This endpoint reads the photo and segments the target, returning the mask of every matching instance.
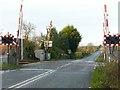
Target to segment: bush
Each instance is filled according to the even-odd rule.
[[[35,43],[31,41],[27,40],[24,40],[24,54],[23,52],[24,56],[24,59],[36,59],[35,56],[34,49],[35,51]]]
[[[89,55],[93,53],[97,50],[97,47],[93,46],[81,46],[83,47],[79,47],[76,52],[75,54],[76,58],[79,58],[77,59],[82,58]]]
[[[56,47],[52,48],[51,49],[50,47],[49,52],[51,55],[51,59],[60,59],[61,57],[61,55],[59,49]]]

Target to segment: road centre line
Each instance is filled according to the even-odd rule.
[[[46,72],[31,78],[21,82],[17,84],[13,85],[7,88],[19,88],[33,82],[37,80],[50,74],[56,71],[57,70],[50,70]]]
[[[47,74],[41,76],[35,79],[31,80],[31,81],[24,84],[17,87],[15,88],[19,88],[26,85],[35,81],[48,75],[56,71],[57,70],[54,70],[52,71]]]
[[[71,62],[72,63],[68,63],[59,67],[55,68],[57,69],[55,70],[60,69],[69,65],[73,63]]]
[[[37,80],[50,74],[54,72],[58,69],[60,69],[69,65],[73,63],[68,63],[59,67],[55,70],[47,69],[19,69],[22,70],[49,70],[46,72],[41,74],[34,77],[21,82],[17,84],[13,85],[7,88],[19,88],[33,82]]]

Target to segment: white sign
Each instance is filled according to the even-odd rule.
[[[52,47],[52,41],[44,41],[44,47]]]
[[[48,46],[48,47],[52,47],[52,41],[49,41]]]
[[[35,50],[35,57],[41,60],[44,60],[45,56],[44,58],[45,54],[44,50]]]

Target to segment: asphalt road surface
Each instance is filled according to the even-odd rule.
[[[90,56],[87,57],[79,60],[68,60],[50,61],[46,61],[32,64],[26,65],[25,64],[24,68],[19,69],[15,70],[6,71],[2,72],[2,88],[89,88],[90,84],[90,82],[93,70],[97,64],[95,61],[98,57],[100,55],[100,51],[98,51],[96,52]]]

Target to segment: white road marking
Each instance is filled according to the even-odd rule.
[[[0,74],[3,74],[4,72],[5,71],[0,71]]]
[[[84,62],[92,63],[95,61],[86,61]]]
[[[60,69],[69,65],[73,63],[69,63],[67,64],[66,64],[56,68],[56,69]]]
[[[56,71],[57,70],[50,70],[46,72],[41,74],[34,77],[21,82],[17,84],[13,85],[7,88],[19,88],[24,86],[35,81],[48,75]]]
[[[0,71],[1,75],[2,74],[10,72],[17,71],[15,70],[2,70],[4,71]]]
[[[36,71],[39,70],[37,71],[42,70],[48,71],[52,69],[33,69],[27,68],[29,69],[17,69],[22,71],[26,70],[27,71]],[[0,71],[0,74],[8,73],[9,72],[13,72],[17,70],[2,70],[4,71]]]
[[[78,60],[72,61],[73,63],[76,62],[83,62],[82,58],[81,60]]]
[[[47,70],[48,71],[52,69],[32,69],[29,68],[25,69],[18,69],[24,71],[24,70],[33,71],[31,70],[36,71],[43,70]]]
[[[57,70],[54,70],[48,73],[49,74],[44,74],[39,77],[28,82],[17,87],[15,88],[19,88],[26,85],[35,81],[48,75],[56,71]]]

